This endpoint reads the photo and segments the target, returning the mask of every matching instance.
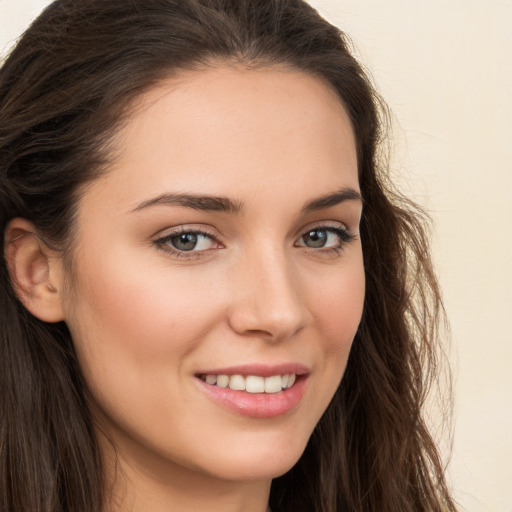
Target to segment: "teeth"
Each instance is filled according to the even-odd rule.
[[[250,393],[263,393],[265,390],[265,380],[263,377],[255,376],[248,376],[245,380],[245,390]]]
[[[265,378],[265,392],[268,393],[274,393],[278,392],[282,390],[282,386],[281,384],[282,380],[280,375],[276,375],[278,376],[273,376]]]
[[[245,378],[240,375],[234,375],[230,377],[229,381],[229,385],[230,389],[240,391],[244,391],[245,389]]]
[[[277,375],[268,377],[254,376],[252,375],[245,377],[241,375],[234,375],[230,376],[221,374],[221,375],[208,374],[202,376],[202,379],[210,385],[215,385],[222,388],[228,388],[238,391],[245,391],[249,393],[276,393],[290,388],[296,381],[296,374]]]
[[[229,377],[226,375],[218,375],[216,379],[216,384],[218,387],[227,388],[229,384]]]

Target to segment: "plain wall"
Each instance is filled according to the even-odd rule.
[[[512,209],[510,197],[512,186],[512,0],[310,0],[317,9],[350,35],[360,58],[369,69],[395,116],[395,152],[393,164],[405,189],[430,211],[435,221],[434,255],[452,328],[452,363],[455,375],[455,421],[453,455],[448,471],[456,497],[464,510],[471,512],[512,512],[512,337],[508,322],[512,316]],[[6,50],[29,22],[48,2],[41,0],[0,0],[0,49]]]

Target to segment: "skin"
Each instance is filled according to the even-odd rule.
[[[109,511],[265,511],[271,479],[289,470],[298,461],[314,428],[339,385],[363,310],[364,276],[359,229],[362,201],[353,199],[304,213],[304,204],[347,188],[359,192],[355,143],[349,119],[336,94],[320,79],[286,68],[247,69],[240,67],[219,66],[183,74],[144,94],[115,141],[117,158],[108,172],[85,188],[79,206],[70,277],[63,262],[52,263],[63,318],[70,328],[87,385],[103,452],[114,490]],[[309,370],[303,399],[289,412],[274,418],[250,418],[219,405],[205,393],[196,375],[205,369],[257,363],[271,365],[290,362],[304,364]],[[165,193],[222,196],[239,206],[241,211],[204,211],[173,204],[142,205]],[[200,240],[199,250],[172,252],[172,242],[154,242],[183,228],[208,232]],[[310,247],[307,232],[320,228],[328,238],[325,247]],[[348,243],[324,226],[348,230],[353,239]],[[112,442],[116,448],[119,469],[115,481]]]

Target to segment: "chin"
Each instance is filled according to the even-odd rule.
[[[237,481],[266,480],[270,480],[281,476],[290,470],[298,461],[302,455],[306,447],[308,438],[297,443],[297,440],[287,439],[277,444],[270,442],[263,446],[257,446],[258,443],[254,443],[244,449],[233,450],[230,457],[218,457],[214,472],[216,476],[224,480]]]

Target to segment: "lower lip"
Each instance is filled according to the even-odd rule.
[[[307,376],[303,375],[298,377],[296,381],[292,387],[277,393],[250,393],[243,391],[237,391],[208,384],[199,378],[197,380],[207,395],[220,405],[230,410],[242,415],[254,418],[274,418],[285,414],[293,410],[300,402],[305,392],[307,380]]]

